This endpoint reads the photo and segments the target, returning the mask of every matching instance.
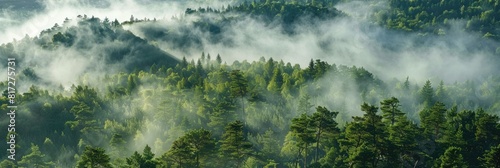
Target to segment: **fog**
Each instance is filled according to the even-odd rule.
[[[126,66],[133,64],[135,60],[130,58],[107,65],[101,56],[105,51],[120,48],[125,42],[107,39],[97,44],[89,44],[93,42],[91,32],[79,31],[76,42],[90,40],[87,49],[81,50],[71,47],[62,47],[52,50],[45,50],[31,42],[23,43],[18,41],[26,36],[35,37],[43,30],[53,27],[56,23],[66,29],[76,22],[64,23],[65,18],[75,21],[78,15],[85,15],[89,17],[116,19],[121,22],[129,20],[132,15],[136,18],[157,18],[157,22],[134,23],[123,28],[148,41],[144,45],[158,46],[167,55],[172,55],[179,59],[185,56],[188,60],[200,58],[202,52],[210,53],[213,60],[218,53],[228,65],[235,61],[257,61],[262,57],[298,64],[305,69],[310,60],[320,59],[332,64],[363,67],[377,77],[385,81],[396,79],[402,81],[408,76],[412,82],[421,85],[430,78],[436,85],[440,79],[449,84],[460,81],[484,79],[497,71],[498,55],[495,50],[500,44],[474,33],[464,31],[464,20],[450,20],[450,27],[443,27],[443,35],[404,32],[395,30],[389,30],[370,21],[370,16],[386,4],[382,1],[361,9],[356,8],[361,2],[356,1],[340,4],[336,7],[348,15],[324,21],[314,21],[314,24],[303,24],[295,26],[293,34],[285,33],[283,29],[275,24],[268,24],[249,17],[243,17],[237,21],[223,27],[221,43],[214,43],[210,40],[211,35],[190,25],[190,23],[181,24],[171,16],[182,16],[186,8],[194,8],[210,6],[217,8],[235,1],[210,4],[200,0],[196,2],[141,0],[76,1],[66,0],[46,0],[41,3],[43,8],[24,19],[16,20],[11,10],[4,10],[0,18],[0,44],[15,41],[17,52],[25,53],[19,60],[22,64],[21,69],[31,66],[48,86],[54,87],[61,84],[67,89],[73,84],[83,83],[91,85],[102,91],[106,88],[98,82],[106,74],[113,74],[126,71]],[[142,128],[134,135],[132,150],[142,150],[145,144],[152,145],[158,155],[166,151],[173,140],[182,135],[182,131],[177,130],[155,119],[160,118],[153,112],[164,109],[153,109],[166,101],[179,105],[175,98],[166,98],[158,92],[160,83],[154,83],[141,86],[136,93],[132,93],[133,100],[109,102],[116,106],[130,104],[122,110],[128,113],[138,109],[146,112]],[[353,80],[336,78],[335,74],[328,73],[317,81],[319,87],[326,88],[324,92],[315,94],[312,101],[316,105],[322,105],[334,110],[341,110],[349,115],[360,115],[359,105],[363,102]],[[152,27],[156,29],[174,32],[191,26],[187,31],[200,38],[201,45],[183,49],[176,48],[171,42],[146,37],[144,30]],[[189,113],[187,117],[195,116],[197,100],[187,96],[182,98],[191,100],[191,104],[184,104],[177,113]],[[21,92],[26,91],[31,83],[27,83],[20,87]],[[194,20],[201,19],[193,16],[184,20]],[[214,19],[221,19],[216,15],[207,15]],[[5,69],[0,76],[5,79]],[[134,116],[124,114],[125,118]],[[169,139],[162,141],[165,136]],[[192,94],[187,91],[186,95]]]
[[[299,64],[303,67],[312,59],[321,59],[331,63],[364,67],[378,77],[385,80],[396,78],[403,79],[408,76],[415,81],[422,82],[428,79],[441,79],[448,83],[472,79],[489,75],[496,70],[494,57],[496,48],[500,44],[480,37],[479,34],[470,33],[463,31],[464,21],[457,20],[452,22],[450,28],[443,28],[445,35],[439,36],[431,34],[408,33],[385,29],[370,22],[370,16],[379,9],[387,5],[382,1],[359,8],[361,1],[346,2],[335,6],[348,16],[326,21],[320,21],[313,25],[301,25],[295,28],[297,32],[292,35],[284,33],[281,27],[269,25],[250,18],[243,19],[236,23],[224,27],[224,38],[233,43],[229,45],[221,43],[212,43],[207,35],[194,29],[188,31],[199,32],[202,43],[202,50],[213,55],[220,54],[226,62],[231,63],[236,60],[244,60],[254,61],[263,56],[267,58],[272,57],[277,60]],[[92,1],[49,0],[41,2],[42,9],[24,20],[16,21],[14,10],[3,10],[2,20],[3,24],[0,29],[0,43],[10,42],[14,39],[20,40],[26,36],[35,37],[43,30],[51,27],[57,23],[61,25],[65,18],[75,19],[78,14],[102,18],[117,19],[121,22],[129,20],[132,15],[136,18],[155,18],[161,21],[152,24],[170,29],[176,29],[175,21],[171,20],[171,16],[181,16],[187,7],[193,8],[209,6],[216,8],[222,7],[225,3],[219,0],[217,4],[209,4],[204,1],[172,1],[136,0]],[[185,55],[189,59],[197,59],[201,52],[199,48],[179,50],[174,48],[170,44],[159,41],[157,45],[165,51],[172,53],[180,59]],[[151,22],[144,24],[135,24],[126,28],[141,37],[141,27],[150,26]],[[67,83],[75,78],[56,81]]]
[[[325,60],[331,63],[364,67],[381,79],[388,80],[395,78],[403,80],[408,76],[413,80],[421,83],[428,79],[441,80],[449,83],[480,79],[489,75],[497,70],[495,62],[497,62],[495,48],[500,46],[498,43],[482,37],[478,34],[464,31],[465,21],[459,20],[449,21],[450,26],[441,30],[446,34],[441,35],[418,33],[410,33],[393,30],[388,30],[369,21],[367,17],[371,15],[352,10],[359,2],[338,5],[339,9],[345,12],[348,16],[326,21],[319,21],[312,25],[303,24],[296,27],[297,33],[292,35],[284,33],[281,27],[269,25],[250,18],[247,18],[229,26],[223,27],[223,36],[221,41],[230,41],[230,45],[223,43],[213,43],[210,39],[209,35],[202,33],[195,29],[190,31],[202,38],[202,50],[213,55],[219,53],[228,64],[233,61],[245,59],[253,62],[263,56],[267,58],[271,57],[277,60],[299,64],[303,67],[312,59],[318,59]],[[159,43],[162,49],[171,52],[180,57],[185,55],[189,59],[197,59],[200,54],[200,48],[195,48],[190,51],[177,51],[170,43]],[[145,38],[142,31],[147,27],[154,26],[149,23],[131,25],[128,29],[137,35]],[[153,23],[163,26],[165,30],[175,30],[175,25],[164,20],[165,23]],[[362,11],[374,11],[375,9],[363,9]],[[375,4],[372,8],[379,8]]]

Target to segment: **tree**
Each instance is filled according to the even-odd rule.
[[[306,94],[302,96],[299,101],[298,106],[298,110],[296,110],[300,113],[298,114],[308,114],[311,109],[313,106],[309,101],[310,100],[310,96],[307,94]]]
[[[316,112],[314,113],[313,114],[311,118],[316,131],[316,137],[315,142],[316,140],[315,155],[315,160],[316,162],[319,160],[319,156],[320,142],[326,137],[330,137],[331,139],[334,135],[339,133],[340,131],[337,127],[338,123],[334,120],[338,114],[338,112],[334,112],[330,111],[326,108],[321,106],[317,106],[319,107],[316,107]]]
[[[147,145],[146,145],[143,151],[143,153],[142,155],[145,161],[144,166],[141,166],[141,168],[155,168],[157,164],[157,163],[154,159],[155,154],[151,151],[151,148]]]
[[[434,95],[434,90],[430,81],[428,79],[425,84],[422,88],[419,93],[419,97],[420,103],[427,103],[427,106],[429,106],[433,105],[435,101]]]
[[[15,168],[17,167],[15,163],[7,159],[6,159],[1,162],[0,163],[0,167],[5,168]]]
[[[215,141],[212,137],[212,134],[207,130],[203,129],[200,129],[196,130],[192,130],[186,133],[183,137],[187,142],[190,146],[191,152],[194,157],[195,167],[205,167],[202,165],[202,161],[206,160],[213,152],[215,148]]]
[[[151,148],[147,145],[146,145],[143,151],[143,153],[142,155],[135,151],[131,157],[127,158],[126,159],[127,165],[131,166],[129,167],[148,168],[155,168],[157,164],[156,160],[154,160],[154,153],[152,153]]]
[[[273,70],[273,74],[268,86],[267,89],[272,92],[276,92],[276,93],[280,92],[283,85],[283,77],[282,72],[280,68],[276,68]]]
[[[500,168],[500,144],[497,146],[492,146],[490,150],[486,151],[480,160],[484,163],[483,164],[482,166],[486,167],[495,168]]]
[[[382,116],[377,115],[378,107],[365,103],[361,105],[361,111],[365,112],[362,118],[357,116],[353,117],[353,121],[347,125],[345,134],[346,140],[342,142],[348,149],[349,153],[349,157],[347,160],[350,166],[361,167],[369,166],[370,167],[376,167],[381,159],[386,158],[387,153],[386,146],[387,146],[386,133],[384,128],[385,126],[382,121]]]
[[[236,121],[230,123],[226,126],[225,131],[220,142],[221,144],[220,151],[223,156],[229,159],[229,161],[234,162],[234,167],[240,167],[242,163],[246,158],[252,154],[252,144],[244,137],[243,130],[243,123],[240,121]]]
[[[436,91],[435,95],[436,93],[435,99],[436,97],[437,101],[445,102],[449,102],[449,99],[448,94],[444,86],[444,82],[442,81],[441,81],[438,86],[436,90]]]
[[[467,166],[463,159],[461,152],[461,148],[457,147],[449,147],[445,152],[439,159],[440,163],[441,161],[440,168],[466,168]]]
[[[275,138],[275,132],[270,129],[265,131],[264,135],[259,135],[258,138],[259,144],[263,145],[262,146],[261,151],[263,156],[267,157],[265,158],[270,158],[274,160],[275,160],[279,158],[279,150],[281,145],[279,144],[280,140]]]
[[[486,113],[484,110],[480,109],[479,108],[476,112],[475,127],[476,127],[475,136],[476,143],[480,146],[482,150],[485,150],[499,143],[500,137],[500,126],[499,121],[500,123],[500,119],[498,116]]]
[[[145,160],[136,150],[130,157],[126,158],[126,162],[129,167],[139,167],[139,168],[144,164]]]
[[[235,97],[240,97],[240,99],[242,106],[242,114],[243,116],[245,114],[245,110],[244,99],[248,92],[248,83],[247,81],[240,71],[241,70],[232,70],[230,74],[230,80],[231,80],[230,84],[230,88],[231,96],[237,98]]]
[[[445,127],[446,118],[445,120],[446,109],[444,104],[440,102],[437,102],[432,108],[428,109],[424,109],[420,114],[421,122],[423,129],[424,127],[424,131],[427,135],[431,135],[434,140],[440,139],[441,135],[442,137],[442,132]]]
[[[52,162],[48,162],[44,159],[45,155],[41,153],[38,146],[32,143],[30,149],[31,153],[22,157],[21,161],[19,161],[19,165],[23,165],[27,167],[47,168],[53,165],[53,163]]]
[[[414,123],[410,122],[406,117],[407,116],[401,115],[403,116],[399,116],[394,125],[388,128],[390,145],[388,150],[390,155],[389,162],[396,167],[397,167],[403,163],[412,164],[416,162],[421,162],[415,156],[419,155],[417,150],[418,144],[419,130],[418,126]]]
[[[175,163],[179,168],[188,167],[192,167],[194,163],[193,163],[191,150],[190,148],[190,144],[184,139],[186,138],[180,138],[173,142],[172,146],[169,151],[166,152],[162,157],[162,158]]]
[[[314,126],[312,122],[310,117],[306,114],[301,114],[300,116],[292,119],[292,123],[290,127],[290,130],[292,133],[297,139],[297,145],[299,148],[299,154],[303,152],[304,153],[303,158],[303,163],[304,167],[307,167],[307,153],[309,149],[309,145],[315,141],[315,137],[314,135],[315,131]]]
[[[136,80],[135,75],[130,75],[128,76],[127,85],[127,93],[130,95],[135,88],[137,87],[137,83]]]
[[[217,65],[221,65],[222,64],[222,60],[220,55],[218,53],[216,59]]]
[[[384,101],[380,102],[381,106],[381,112],[382,110],[383,121],[388,124],[386,125],[390,125],[392,126],[400,116],[404,115],[404,113],[398,108],[401,106],[398,99],[394,97],[389,98],[391,99],[382,100]]]
[[[99,147],[92,147],[89,146],[85,147],[85,150],[77,163],[77,168],[111,168],[110,160],[109,156],[105,153],[105,150]]]

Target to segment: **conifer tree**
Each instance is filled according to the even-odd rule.
[[[231,162],[233,162],[234,167],[238,168],[242,166],[243,161],[248,157],[252,155],[252,145],[245,137],[243,131],[243,123],[240,121],[235,121],[230,123],[226,126],[225,131],[220,142],[221,143],[220,150],[222,156],[226,158]]]

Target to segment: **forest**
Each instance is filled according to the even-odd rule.
[[[69,16],[62,22],[42,31],[35,37],[28,36],[0,45],[0,57],[4,60],[16,58],[16,121],[15,132],[6,129],[10,121],[8,114],[0,119],[0,135],[5,136],[7,142],[15,135],[15,160],[9,158],[10,152],[1,153],[0,167],[50,168],[55,167],[104,168],[251,168],[412,167],[436,167],[440,168],[465,167],[500,167],[500,76],[496,74],[500,56],[499,0],[409,1],[396,0],[382,1],[360,1],[375,8],[367,18],[367,30],[384,31],[396,34],[392,36],[371,36],[380,48],[373,49],[386,57],[363,57],[370,64],[384,62],[383,67],[401,68],[402,74],[397,74],[359,62],[352,64],[344,61],[332,62],[330,58],[345,58],[331,53],[304,49],[311,58],[295,58],[301,55],[274,56],[277,52],[254,46],[252,40],[269,38],[261,35],[238,35],[240,23],[251,23],[266,28],[263,32],[277,33],[283,45],[288,45],[287,40],[308,40],[307,33],[327,34],[321,27],[357,19],[342,5],[353,0],[241,0],[222,6],[185,8],[183,13],[169,17],[168,21],[157,18],[138,18],[139,14],[132,15],[128,20],[101,18],[85,14]],[[468,51],[457,60],[453,57],[424,60],[454,63],[459,65],[439,64],[450,71],[441,71],[429,62],[429,73],[412,74],[400,67],[420,70],[417,62],[399,65],[397,54],[409,48],[431,48],[437,43],[440,48],[453,47],[449,50]],[[12,106],[8,81],[1,81],[0,111],[8,113]],[[461,41],[453,27],[462,22],[459,32],[477,37],[460,47],[452,42]],[[328,41],[313,41],[322,51],[341,42],[361,48],[348,40]],[[387,42],[400,36],[416,41],[407,48],[401,47],[404,40],[395,40],[394,44]],[[271,54],[248,57],[244,53],[253,50],[262,50]],[[2,143],[0,150],[8,151],[8,144]],[[2,67],[6,75],[8,67],[6,63]],[[460,69],[458,76],[450,72]]]

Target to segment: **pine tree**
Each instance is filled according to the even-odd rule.
[[[248,83],[244,76],[243,76],[239,70],[232,70],[230,74],[230,80],[231,80],[230,84],[230,88],[231,96],[236,98],[239,97],[242,105],[241,110],[242,108],[242,114],[239,116],[243,116],[245,113],[245,108],[244,99],[248,92]]]
[[[319,158],[319,153],[320,145],[323,139],[327,139],[327,137],[332,138],[341,131],[337,128],[338,123],[334,120],[338,114],[338,112],[334,112],[330,111],[326,108],[321,106],[317,106],[315,114],[314,112],[311,118],[313,123],[312,123],[315,128],[316,132],[315,143],[316,141],[315,154],[315,161],[318,162]]]
[[[435,103],[434,90],[430,81],[428,79],[425,84],[421,90],[420,89],[419,95],[420,103],[427,103],[427,106],[430,106],[434,104]]]
[[[283,76],[280,68],[276,68],[273,70],[273,74],[271,78],[271,79],[267,88],[268,90],[275,93],[279,93],[281,90],[283,83]]]
[[[197,130],[192,130],[186,133],[183,137],[190,145],[191,152],[193,156],[195,164],[194,166],[198,168],[203,167],[202,162],[209,158],[210,155],[214,152],[215,148],[215,141],[212,137],[212,134],[207,130],[203,129],[199,129]]]
[[[186,140],[185,138],[180,138],[173,142],[172,146],[169,151],[166,152],[162,157],[162,158],[168,162],[172,162],[180,168],[185,168],[192,167],[195,163],[193,162],[191,152],[190,145]]]
[[[384,100],[379,104],[381,104],[381,108],[380,108],[382,112],[383,120],[387,125],[391,125],[392,126],[400,116],[404,115],[404,113],[399,109],[401,105],[400,106],[399,101],[397,98],[393,97],[392,97],[389,99]]]
[[[315,139],[314,132],[315,134],[314,126],[310,117],[306,114],[301,114],[300,116],[292,119],[292,123],[290,127],[290,130],[297,139],[297,145],[299,148],[299,152],[300,154],[302,150],[304,154],[303,157],[303,163],[304,167],[307,167],[307,161],[309,146],[310,144],[314,143]]]
[[[347,125],[345,135],[347,139],[341,143],[348,147],[349,157],[347,160],[351,166],[360,167],[366,166],[373,167],[377,167],[381,159],[386,158],[386,157],[382,155],[387,155],[388,152],[386,148],[388,143],[386,138],[387,136],[384,128],[385,126],[382,121],[382,116],[377,115],[378,107],[365,103],[361,105],[361,111],[366,113],[361,117],[354,116],[353,121]]]
[[[52,166],[54,164],[51,162],[47,162],[44,154],[41,153],[38,146],[32,143],[30,149],[31,153],[22,157],[18,164],[21,165],[28,167],[47,168]]]
[[[401,115],[403,116],[399,116],[394,125],[388,128],[390,145],[388,150],[389,154],[388,162],[395,167],[397,167],[403,163],[412,163],[420,161],[413,158],[418,152],[417,150],[418,144],[417,140],[419,136],[419,130],[418,126],[414,123],[410,122],[406,117],[407,116]]]
[[[445,152],[439,159],[441,163],[440,166],[440,168],[466,168],[467,166],[463,159],[461,152],[462,152],[461,148],[457,147],[449,147]]]
[[[500,143],[498,146],[494,146],[490,148],[492,149],[486,151],[482,157],[480,159],[483,163],[483,165],[481,166],[492,168],[500,168]]]
[[[243,161],[248,157],[252,155],[252,145],[245,137],[243,131],[243,123],[240,121],[236,121],[230,123],[226,126],[225,131],[220,141],[221,145],[220,150],[222,156],[226,157],[229,161],[234,162],[234,166],[238,168],[242,165]]]
[[[109,156],[105,153],[105,150],[99,147],[93,147],[87,146],[80,159],[77,164],[77,168],[95,168],[99,167],[106,168],[111,168],[110,160]]]
[[[147,145],[146,145],[143,151],[142,157],[144,160],[144,162],[140,168],[156,168],[157,163],[154,159],[155,154],[151,151],[151,147],[150,147]]]
[[[442,136],[443,130],[445,127],[445,121],[446,123],[445,115],[447,110],[446,109],[444,104],[440,102],[437,102],[432,108],[423,110],[420,114],[421,122],[422,126],[424,129],[424,133],[428,134],[426,135],[431,135],[434,140],[440,139]]]

